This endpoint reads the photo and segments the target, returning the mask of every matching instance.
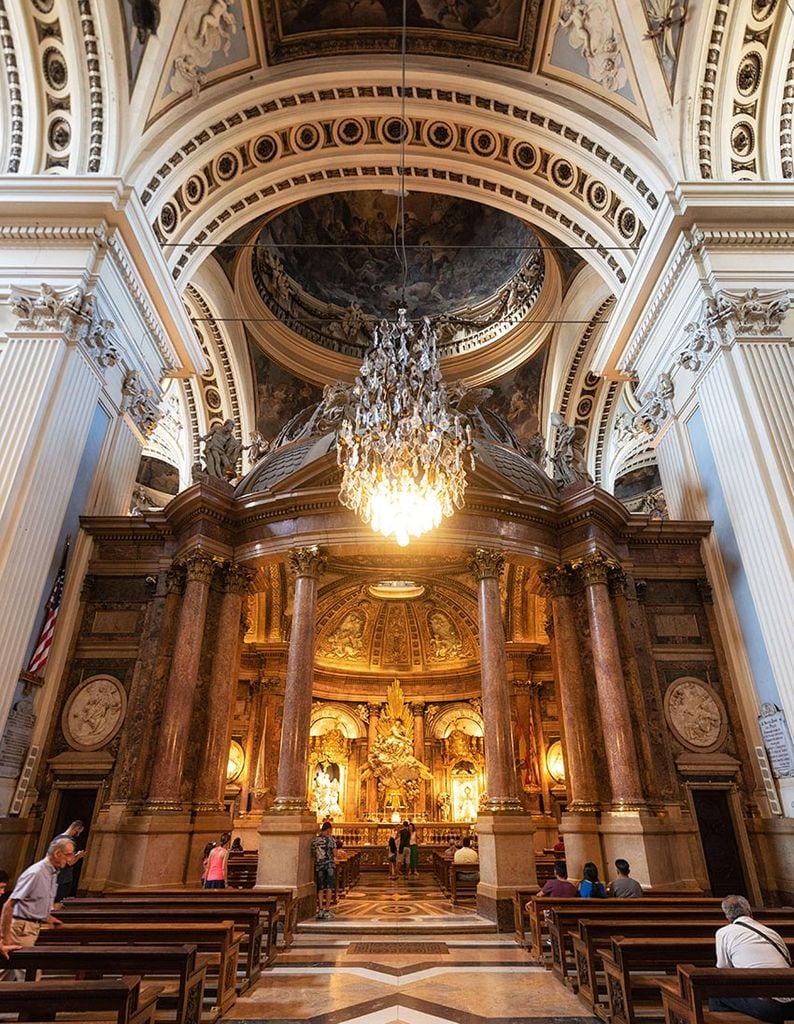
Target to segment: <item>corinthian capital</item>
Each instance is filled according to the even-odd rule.
[[[318,579],[323,572],[327,558],[321,553],[317,545],[290,549],[288,557],[290,570],[295,578],[308,577]]]
[[[610,573],[614,566],[602,553],[597,551],[584,557],[576,563],[574,567],[585,586],[608,582]]]
[[[487,578],[499,578],[504,568],[504,553],[496,549],[477,548],[469,564],[470,570],[475,579],[480,580]]]
[[[211,582],[216,563],[213,557],[201,548],[195,548],[184,557],[183,562],[185,568],[187,581],[197,581],[208,584]]]
[[[222,586],[225,591],[243,595],[248,595],[251,591],[251,585],[255,572],[249,568],[233,562],[226,562],[223,567]]]
[[[17,330],[30,331],[61,332],[73,337],[90,321],[92,314],[92,303],[81,287],[58,290],[43,282],[38,289],[11,288],[11,311],[18,317]]]

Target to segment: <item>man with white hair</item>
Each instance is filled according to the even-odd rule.
[[[754,920],[749,902],[743,896],[729,895],[721,903],[722,911],[730,923],[716,932],[717,968],[778,969],[792,968],[792,962],[786,943],[778,933]],[[713,1011],[737,1011],[772,1024],[794,1019],[794,998],[780,997],[769,998],[755,997],[740,998],[718,998],[709,1000],[709,1008]],[[791,982],[794,988],[794,975]]]
[[[76,843],[72,838],[61,836],[55,838],[49,845],[46,856],[26,869],[19,877],[13,890],[3,907],[0,917],[0,957],[7,959],[10,952],[22,947],[29,947],[35,944],[43,924],[60,925],[61,921],[54,917],[51,912],[55,900],[58,872],[71,862],[76,850]],[[0,972],[0,981],[23,980],[24,972],[8,970]]]

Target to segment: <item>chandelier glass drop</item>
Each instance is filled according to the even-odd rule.
[[[399,309],[397,322],[382,321],[366,354],[352,390],[351,402],[338,431],[337,456],[343,475],[339,499],[377,531],[394,539],[402,546],[440,524],[443,518],[462,507],[466,482],[465,463],[467,454],[474,467],[470,427],[452,407],[439,367],[436,335],[426,317],[418,330],[406,317],[406,309]]]

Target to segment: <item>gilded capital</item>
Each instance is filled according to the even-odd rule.
[[[478,581],[487,578],[499,578],[504,568],[504,553],[496,549],[477,548],[469,564],[470,571]]]
[[[321,554],[318,545],[310,546],[290,549],[288,556],[289,568],[293,575],[297,578],[303,577],[318,578],[323,574],[327,556]]]
[[[563,563],[540,574],[540,579],[547,594],[554,597],[571,595],[578,587],[578,581],[575,573],[569,563]]]
[[[587,587],[597,584],[607,584],[610,571],[614,564],[610,562],[601,552],[596,551],[579,560],[574,566],[583,583]]]
[[[409,707],[411,712],[414,717],[423,717],[425,710],[425,702],[421,701],[416,701],[410,703]]]
[[[228,562],[224,564],[222,574],[222,587],[227,592],[245,595],[250,594],[252,581],[255,574],[253,570],[249,568],[233,562]]]
[[[187,581],[196,581],[210,585],[216,565],[214,558],[201,548],[196,548],[187,554],[182,561],[185,569]]]

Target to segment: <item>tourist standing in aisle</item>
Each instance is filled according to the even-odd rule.
[[[418,834],[415,823],[412,820],[409,824],[410,832],[410,874],[416,876],[418,873],[419,853]]]
[[[209,889],[226,889],[229,848],[231,838],[230,833],[226,832],[221,835],[219,844],[213,847],[207,855],[204,888]]]

